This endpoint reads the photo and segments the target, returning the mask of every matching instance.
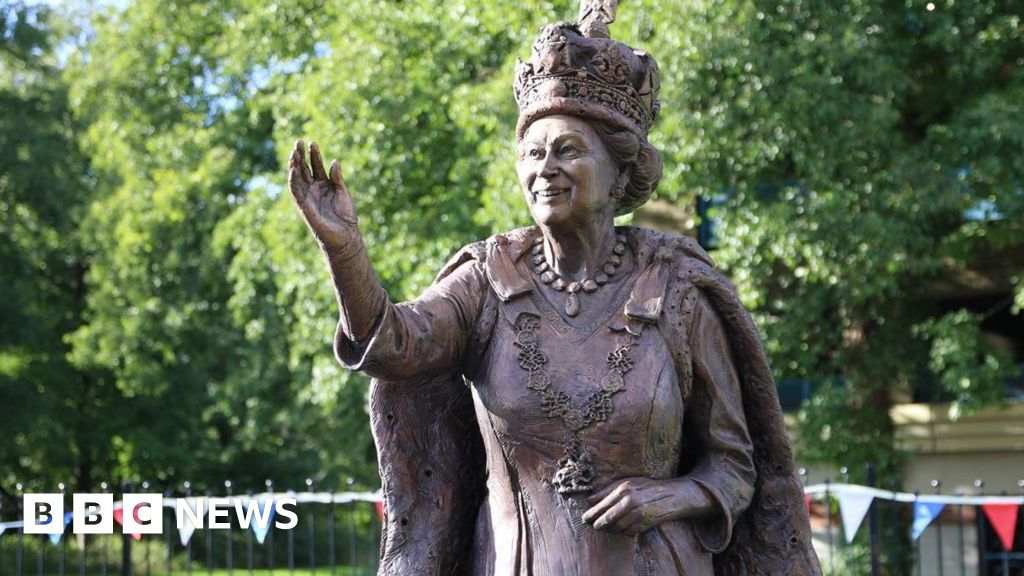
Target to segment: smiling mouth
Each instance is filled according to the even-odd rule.
[[[533,193],[535,197],[546,198],[551,198],[559,196],[568,192],[570,190],[567,188],[555,188],[551,189],[535,190]]]

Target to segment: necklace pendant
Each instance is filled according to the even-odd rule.
[[[576,292],[569,293],[565,308],[566,314],[571,317],[575,317],[579,312],[579,301],[578,296]]]
[[[592,482],[595,477],[595,472],[592,465],[590,455],[584,450],[574,450],[567,446],[563,456],[558,462],[558,468],[552,480],[555,489],[560,495],[586,494],[592,491]]]

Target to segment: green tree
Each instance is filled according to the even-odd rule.
[[[330,378],[316,375],[324,361],[291,345],[296,339],[325,357],[330,347],[312,345],[327,338],[297,338],[291,331],[306,333],[293,312],[308,307],[295,293],[279,289],[285,274],[273,274],[267,239],[279,240],[266,218],[265,190],[254,178],[278,169],[269,147],[273,121],[263,92],[270,69],[265,59],[292,57],[288,44],[255,51],[272,33],[248,40],[246,27],[255,22],[245,3],[135,2],[124,11],[98,12],[91,23],[93,36],[68,63],[74,110],[89,126],[80,137],[96,171],[95,200],[90,207],[83,237],[91,253],[85,323],[70,336],[76,366],[109,371],[117,390],[127,398],[130,415],[111,440],[118,464],[111,472],[118,478],[144,478],[173,486],[188,478],[198,487],[215,487],[228,477],[239,487],[259,488],[267,477],[284,487],[299,487],[304,476],[322,477],[326,470],[370,481],[367,434],[337,435],[337,444],[321,443],[352,419],[336,415],[334,397],[318,388]],[[326,278],[308,274],[292,285],[326,283]],[[262,262],[258,269],[245,268],[248,262]]]
[[[801,455],[804,460],[849,466],[855,481],[864,481],[864,464],[877,464],[883,484],[898,480],[903,455],[897,450],[889,410],[897,398],[909,398],[920,382],[935,381],[956,413],[1000,401],[1004,381],[1015,372],[1012,355],[983,341],[984,313],[943,309],[935,289],[987,260],[989,279],[1007,294],[1021,294],[1019,249],[1024,243],[1024,150],[1020,119],[1024,100],[1024,34],[1018,5],[1002,2],[824,2],[801,0],[758,2],[719,0],[673,4],[662,20],[637,12],[635,27],[642,33],[651,17],[649,48],[662,59],[665,82],[663,116],[656,136],[668,156],[663,195],[689,204],[693,194],[728,200],[718,214],[720,247],[715,256],[737,283],[764,334],[777,377],[809,380],[823,384],[801,412]],[[888,563],[897,574],[908,566],[893,557]],[[658,14],[650,1],[647,15]]]
[[[477,153],[499,129],[509,134],[511,123],[487,120],[492,109],[514,119],[514,109],[506,105],[510,47],[537,29],[520,22],[529,14],[510,2],[482,9],[470,3],[373,3],[356,7],[295,2],[286,9],[270,1],[151,2],[139,0],[125,10],[96,13],[88,37],[68,63],[73,110],[89,127],[79,137],[97,176],[83,237],[91,254],[85,322],[70,338],[76,367],[106,371],[130,403],[132,418],[113,437],[117,477],[142,477],[168,482],[227,477],[252,485],[267,477],[295,482],[307,475],[336,484],[339,477],[354,475],[367,485],[376,485],[366,417],[366,380],[341,370],[329,354],[336,314],[327,271],[282,188],[281,157],[297,137],[319,138],[327,152],[339,155],[359,202],[380,274],[396,299],[414,295],[459,245],[488,233],[479,215],[490,157]],[[511,150],[507,139],[494,149]]]
[[[375,265],[394,299],[413,297],[460,245],[529,221],[512,169],[515,110],[510,88],[515,56],[525,56],[541,24],[575,15],[576,2],[538,0],[358,2],[239,0],[174,1],[136,0],[122,10],[96,10],[60,69],[41,10],[4,3],[0,144],[4,332],[0,339],[1,430],[17,441],[0,447],[0,459],[20,476],[215,481],[226,477],[255,488],[267,477],[294,486],[308,475],[333,485],[346,475],[376,485],[366,414],[366,380],[339,369],[329,353],[336,315],[327,272],[283,189],[283,161],[296,138],[316,139],[328,157],[337,157],[354,194]],[[705,0],[637,0],[623,5],[612,35],[657,56],[664,79],[661,116],[650,136],[667,160],[659,198],[691,207],[697,196],[726,198],[715,256],[733,277],[761,326],[778,376],[824,383],[802,412],[802,457],[861,470],[870,461],[881,467],[883,482],[896,478],[900,461],[887,408],[923,380],[934,380],[962,411],[996,400],[1013,363],[982,339],[983,314],[941,308],[928,288],[987,258],[1007,272],[996,277],[1024,308],[1024,266],[1010,258],[1023,242],[1022,26],[1011,2],[931,3]],[[76,414],[35,429],[33,414]]]
[[[1020,68],[1024,50],[1019,14],[1007,3],[831,3],[798,1],[755,3],[722,1],[686,4],[678,19],[694,29],[679,35],[675,49],[657,49],[682,60],[665,63],[676,86],[666,97],[666,125],[678,127],[679,141],[666,147],[675,157],[677,188],[706,196],[728,195],[717,257],[726,265],[761,322],[779,376],[833,382],[807,410],[805,455],[825,461],[855,465],[875,461],[887,476],[896,474],[899,456],[894,450],[888,411],[894,393],[905,393],[923,377],[934,376],[962,411],[999,399],[1002,383],[1013,370],[1012,359],[978,343],[981,317],[959,311],[943,316],[925,288],[970,267],[978,259],[995,258],[1008,269],[995,277],[1010,291],[1013,261],[1007,257],[1024,242],[1024,144],[1019,127],[1024,81]],[[968,216],[982,206],[999,216],[976,220]]]
[[[4,407],[0,425],[0,486],[9,491],[17,481],[32,489],[54,488],[57,480],[87,490],[94,468],[103,466],[102,451],[109,434],[108,423],[119,416],[119,395],[103,384],[103,374],[78,369],[68,362],[64,335],[80,325],[86,290],[84,275],[89,263],[78,228],[92,191],[88,164],[77,146],[76,132],[80,127],[69,110],[66,84],[57,61],[55,45],[68,31],[49,9],[18,2],[4,2],[0,4],[0,146],[0,265],[3,271],[0,286],[0,406]]]

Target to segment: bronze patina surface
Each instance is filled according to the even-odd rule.
[[[330,267],[340,313],[334,348],[340,363],[373,376],[371,415],[385,497],[386,518],[381,574],[566,575],[762,575],[821,574],[811,545],[806,511],[771,374],[757,332],[731,286],[700,247],[688,238],[614,225],[614,218],[643,204],[661,179],[662,159],[646,138],[658,112],[659,71],[652,56],[611,39],[608,28],[617,13],[615,0],[584,0],[579,23],[559,22],[544,28],[528,60],[519,64],[513,86],[520,113],[517,129],[517,172],[534,225],[463,247],[441,272],[435,284],[414,301],[392,304],[377,280],[359,230],[355,207],[336,161],[326,170],[317,145],[295,145],[288,184]]]

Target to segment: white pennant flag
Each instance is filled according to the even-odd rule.
[[[253,531],[258,543],[262,545],[268,533],[271,528],[275,513],[275,500],[271,498],[265,498],[254,501],[258,508],[253,515],[253,520],[250,526]]]
[[[180,540],[182,546],[186,546],[190,540],[196,528],[196,523],[201,524],[206,513],[204,498],[180,498],[176,499],[175,512],[175,516],[178,527]]]
[[[873,495],[855,492],[848,492],[844,491],[837,494],[842,520],[847,542],[851,543],[865,516],[868,511],[873,500]]]

